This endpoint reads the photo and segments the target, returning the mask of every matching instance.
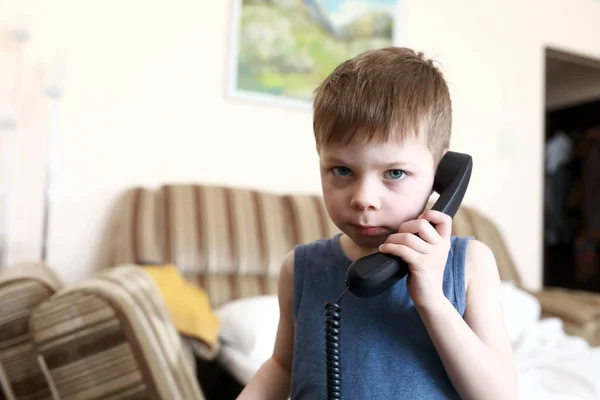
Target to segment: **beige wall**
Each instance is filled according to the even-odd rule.
[[[311,117],[309,111],[233,101],[225,97],[230,2],[178,0],[163,2],[105,0],[101,2],[57,0],[51,2],[25,1],[36,6],[32,21],[36,42],[31,45],[42,55],[55,45],[67,50],[69,73],[62,110],[60,147],[55,178],[56,186],[50,238],[50,262],[69,283],[84,278],[95,268],[100,240],[109,206],[123,190],[133,185],[156,185],[166,182],[218,182],[281,191],[318,192],[320,187],[311,134]],[[466,200],[498,220],[527,284],[535,288],[541,281],[542,211],[542,140],[544,96],[544,45],[552,45],[600,58],[599,2],[584,0],[573,2],[551,0],[466,2],[403,0],[398,23],[398,44],[416,47],[439,60],[450,84],[455,109],[453,148],[474,155],[475,170]],[[30,190],[20,189],[16,217],[23,223],[39,228],[40,186],[37,182],[22,181]],[[38,235],[28,228],[13,232],[12,260],[37,256]],[[42,151],[27,149],[39,159],[27,165],[31,171],[41,168]],[[39,179],[39,173],[29,172],[30,179]],[[266,142],[277,152],[265,151]],[[255,143],[260,151],[247,151]],[[34,129],[28,135],[41,134]]]

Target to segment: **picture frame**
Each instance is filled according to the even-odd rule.
[[[227,84],[227,93],[230,98],[270,105],[306,109],[312,108],[312,96],[318,84],[342,62],[361,52],[394,45],[398,5],[398,0],[232,0],[232,5]]]

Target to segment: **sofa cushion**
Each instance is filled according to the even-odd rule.
[[[279,261],[291,247],[290,236],[285,235],[289,228],[286,220],[288,215],[281,198],[275,195],[244,189],[195,185],[168,185],[162,187],[158,193],[157,202],[161,215],[158,228],[161,250],[166,261],[176,264],[185,276],[208,275],[255,275],[278,275]]]

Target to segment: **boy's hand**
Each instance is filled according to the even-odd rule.
[[[417,308],[424,309],[434,306],[445,299],[442,286],[445,267],[449,253],[452,222],[451,217],[439,211],[428,210],[416,219],[403,223],[399,228],[399,232],[388,237],[385,243],[380,246],[379,251],[400,257],[408,263],[410,271],[407,281],[407,287],[414,304]]]

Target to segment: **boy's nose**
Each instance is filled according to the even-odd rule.
[[[357,188],[351,200],[351,206],[355,209],[362,211],[371,210],[375,210],[379,209],[380,205],[379,198],[376,192],[373,188],[369,188],[368,185],[363,184]]]

